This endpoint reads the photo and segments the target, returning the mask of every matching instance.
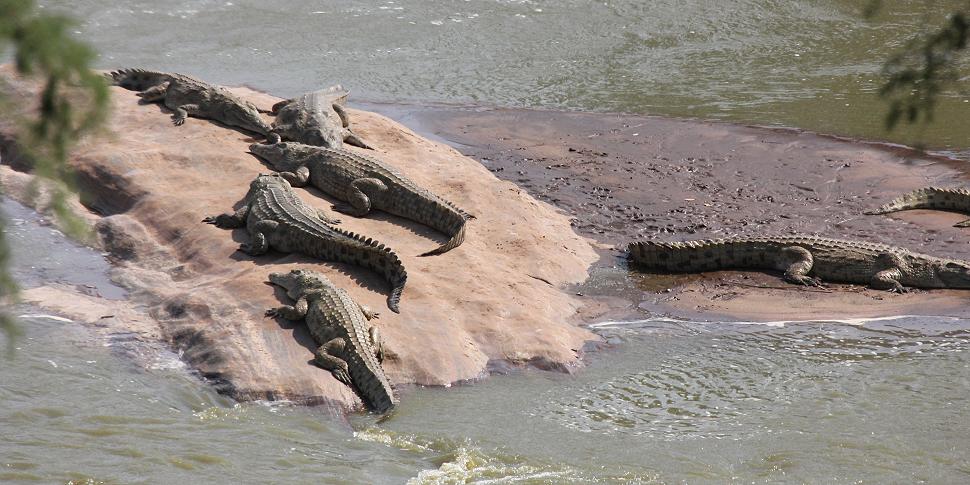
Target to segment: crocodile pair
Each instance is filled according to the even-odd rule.
[[[114,85],[137,91],[143,102],[160,102],[174,112],[173,121],[175,125],[182,125],[189,116],[213,120],[234,127],[265,136],[274,133],[288,140],[340,149],[344,142],[363,148],[371,147],[351,131],[349,117],[344,107],[348,92],[338,85],[275,104],[270,112],[277,117],[271,127],[263,120],[257,107],[237,96],[224,87],[211,84],[186,75],[137,69],[123,69],[106,74],[107,79]]]
[[[849,241],[802,235],[793,236],[733,238],[682,242],[663,242],[647,241],[630,243],[628,249],[630,262],[643,269],[676,273],[700,272],[727,269],[754,269],[783,271],[785,281],[797,284],[819,286],[824,281],[866,284],[873,288],[905,293],[906,287],[970,289],[970,262],[931,256],[896,247],[859,241]],[[970,190],[928,187],[914,191],[865,214],[881,214],[910,209],[938,209],[970,212]],[[970,226],[969,220],[956,224],[960,227]]]

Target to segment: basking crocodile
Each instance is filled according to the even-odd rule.
[[[242,99],[223,87],[210,84],[183,74],[157,72],[139,69],[121,69],[105,75],[112,84],[137,91],[143,102],[162,102],[165,106],[174,111],[173,120],[174,125],[182,125],[188,116],[213,120],[266,136],[272,128],[260,117],[258,108],[251,103]]]
[[[342,148],[344,142],[366,149],[372,148],[349,129],[349,117],[343,105],[349,93],[338,85],[326,89],[305,94],[300,97],[282,101],[272,106],[272,113],[277,116],[272,126],[272,130],[286,140],[312,145],[334,148]]]
[[[372,207],[431,227],[450,236],[450,240],[436,249],[420,254],[426,256],[441,254],[459,246],[464,241],[466,221],[472,217],[449,202],[419,186],[382,162],[374,158],[340,149],[333,149],[288,142],[281,142],[271,134],[269,144],[252,144],[249,151],[267,162],[294,186],[301,187],[309,183],[324,192],[349,203],[335,205],[332,209],[358,217],[366,215]]]
[[[886,204],[875,209],[864,211],[865,214],[873,215],[913,209],[932,209],[966,213],[970,215],[970,190],[964,189],[955,189],[932,187],[926,187],[918,189],[893,200]],[[953,227],[970,227],[970,219],[956,223]]]
[[[349,386],[356,387],[362,397],[378,412],[385,412],[396,404],[397,400],[380,364],[383,360],[383,351],[377,328],[369,324],[369,320],[377,318],[378,314],[355,302],[345,290],[336,287],[323,274],[299,269],[284,273],[270,273],[269,282],[285,289],[289,297],[296,301],[294,306],[287,305],[267,310],[267,316],[284,318],[288,320],[305,320],[307,327],[319,347],[315,352],[315,363],[321,367],[332,372],[335,378]]]
[[[681,242],[634,242],[629,244],[629,258],[634,265],[644,269],[679,273],[712,271],[726,269],[759,269],[783,271],[785,280],[796,284],[820,286],[822,281],[868,284],[872,288],[904,293],[907,287],[934,288],[970,288],[970,262],[935,257],[881,244],[857,241],[849,241],[802,235],[771,237],[749,237]]]
[[[304,203],[293,191],[288,182],[277,174],[258,176],[251,184],[242,206],[236,212],[207,217],[202,221],[223,228],[237,228],[245,225],[252,238],[250,243],[241,244],[240,250],[254,256],[264,254],[271,247],[283,252],[296,252],[327,261],[339,261],[369,268],[381,274],[391,283],[392,289],[387,301],[389,309],[399,314],[399,301],[407,276],[405,269],[397,255],[382,244],[354,233],[332,227],[329,223],[336,223]]]

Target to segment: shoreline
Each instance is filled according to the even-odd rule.
[[[596,240],[600,257],[587,281],[574,289],[587,298],[583,319],[663,317],[728,321],[826,320],[876,318],[903,314],[969,316],[970,293],[958,290],[920,290],[901,296],[853,285],[831,284],[826,291],[790,286],[771,273],[722,271],[697,275],[651,275],[627,271],[623,256],[625,243],[640,237],[682,240],[798,232],[838,238],[871,240],[939,256],[970,259],[967,231],[950,226],[966,217],[947,212],[915,210],[880,216],[863,216],[862,210],[883,203],[907,191],[930,184],[953,186],[970,179],[970,170],[962,160],[901,145],[786,128],[624,114],[477,107],[425,106],[379,103],[357,103],[362,107],[393,118],[426,137],[445,142],[490,170],[571,217],[576,233]],[[617,294],[617,287],[641,288]]]
[[[861,217],[861,210],[933,181],[970,180],[960,161],[920,155],[915,150],[794,130],[650,116],[494,108],[450,108],[357,103],[354,118],[364,138],[383,139],[384,147],[376,153],[391,163],[405,163],[425,184],[442,186],[441,169],[453,172],[444,185],[458,195],[473,172],[489,170],[489,191],[515,197],[513,205],[531,220],[529,242],[503,235],[516,216],[495,213],[490,225],[479,219],[478,237],[497,230],[489,244],[542,255],[534,247],[554,229],[576,260],[546,274],[555,258],[552,244],[542,264],[512,264],[498,281],[545,298],[565,298],[574,309],[547,309],[549,329],[562,334],[534,334],[535,342],[516,348],[525,322],[492,305],[509,299],[498,294],[476,303],[483,314],[501,315],[509,327],[480,328],[476,318],[460,319],[444,332],[463,334],[464,344],[481,346],[460,371],[420,363],[401,324],[386,329],[403,345],[393,353],[391,374],[397,385],[455,385],[527,366],[566,372],[583,365],[583,352],[607,346],[591,333],[596,322],[653,318],[760,322],[863,319],[902,315],[969,317],[967,292],[947,290],[891,295],[850,285],[832,285],[832,292],[785,285],[776,275],[725,271],[698,275],[652,275],[628,271],[623,257],[625,241],[657,235],[672,240],[799,231],[843,238],[869,238],[923,252],[970,259],[970,247],[951,223],[964,219],[961,215],[924,211]],[[282,368],[302,363],[306,337],[295,327],[247,319],[245,329],[233,329],[229,321],[276,302],[272,295],[250,294],[234,278],[255,282],[253,271],[267,262],[221,271],[217,262],[233,251],[233,241],[211,240],[197,228],[198,213],[182,210],[155,227],[151,220],[181,205],[167,196],[158,197],[148,188],[164,183],[139,174],[130,178],[125,165],[104,157],[128,142],[111,139],[112,149],[85,142],[78,162],[89,205],[104,215],[101,234],[116,238],[107,249],[117,261],[113,273],[133,294],[130,315],[146,339],[166,341],[221,392],[243,400],[268,398],[349,408],[357,405],[355,397],[333,383],[329,375],[301,370],[299,376],[282,378]],[[199,156],[217,160],[220,174],[244,165],[249,172],[266,168],[246,156],[191,152],[191,143],[223,143],[228,150],[251,142],[248,137],[197,119],[193,124],[200,134],[173,131],[156,107],[131,104],[117,109],[130,127],[142,123],[153,132],[151,143],[137,142],[140,155],[156,172],[186,179],[201,176],[190,162]],[[210,288],[213,297],[244,293],[256,302],[207,301],[198,297],[191,280],[202,278],[226,286]],[[464,305],[466,295],[445,291],[446,300],[428,299],[439,291],[430,286],[416,290],[429,305]],[[204,195],[207,205],[231,205],[239,189]],[[67,290],[55,288],[34,298],[56,310]],[[389,218],[356,221],[360,231],[388,230]],[[189,142],[170,155],[156,144],[173,135]],[[406,223],[391,231],[402,240],[428,232]],[[245,360],[254,356],[270,361],[274,375],[267,375]],[[587,264],[587,280],[574,283],[572,276],[579,264]],[[244,349],[221,348],[216,342],[227,335]],[[263,104],[272,104],[270,95],[239,90]],[[304,259],[286,256],[271,264],[305,264]],[[375,284],[365,285],[360,296],[373,301]],[[434,317],[430,308],[418,310],[423,318]],[[343,269],[337,270],[347,282],[356,280]],[[134,97],[126,94],[114,102],[119,106]],[[551,313],[573,312],[556,322]],[[465,194],[466,205],[483,202]],[[180,160],[174,167],[158,157]],[[438,361],[450,359],[443,349]],[[488,215],[495,207],[474,212]],[[522,306],[534,315],[534,305]]]

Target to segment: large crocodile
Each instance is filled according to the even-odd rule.
[[[349,117],[343,105],[349,93],[338,85],[325,89],[305,94],[301,96],[276,103],[272,108],[272,113],[276,115],[276,119],[273,123],[272,130],[286,140],[312,145],[334,148],[342,148],[344,142],[363,148],[372,148],[351,131]]]
[[[886,204],[875,209],[864,211],[865,214],[873,215],[913,209],[931,209],[958,212],[970,214],[970,190],[964,189],[938,188],[933,186],[918,189],[893,200]],[[956,223],[953,227],[970,227],[970,219]]]
[[[251,153],[266,161],[294,186],[299,187],[309,183],[324,192],[346,202],[333,206],[335,210],[359,217],[365,215],[373,208],[424,224],[450,236],[450,240],[436,249],[420,254],[424,256],[442,254],[460,245],[464,241],[466,222],[471,216],[444,199],[421,187],[375,158],[343,150],[312,146],[291,142],[281,142],[271,134],[269,144],[254,144],[250,146]]]
[[[822,281],[868,284],[872,288],[904,293],[907,287],[934,288],[970,288],[970,262],[935,257],[881,244],[858,241],[846,241],[806,235],[772,237],[749,237],[681,242],[666,242],[646,241],[629,243],[629,258],[634,265],[644,269],[678,273],[713,271],[725,269],[755,269],[784,271],[784,280],[797,284],[820,286]]]
[[[288,296],[295,301],[294,305],[286,305],[267,310],[267,316],[284,318],[288,320],[305,320],[308,329],[319,347],[315,352],[315,363],[321,367],[331,371],[335,378],[349,386],[356,387],[362,397],[378,412],[385,412],[396,404],[397,400],[381,366],[383,351],[377,328],[369,324],[369,320],[376,318],[378,314],[355,302],[346,291],[333,285],[326,276],[315,272],[298,269],[285,273],[270,273],[269,282],[285,289]]]
[[[271,128],[268,123],[261,118],[257,107],[233,94],[226,88],[210,84],[183,74],[159,72],[139,69],[122,69],[105,74],[112,84],[137,91],[143,102],[162,102],[165,106],[174,111],[173,120],[174,125],[182,125],[188,116],[213,120],[265,136],[270,132]]]
[[[399,314],[399,301],[407,276],[405,269],[397,255],[382,244],[354,233],[338,229],[330,225],[335,222],[304,203],[293,191],[288,182],[277,174],[258,176],[251,184],[242,206],[236,212],[207,217],[202,221],[223,228],[237,228],[245,225],[251,237],[251,243],[242,243],[239,250],[254,256],[264,254],[271,247],[283,252],[296,252],[327,261],[339,261],[369,268],[383,275],[391,284],[392,290],[387,300],[388,308]]]

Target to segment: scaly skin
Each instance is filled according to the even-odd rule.
[[[420,256],[439,255],[459,246],[464,241],[466,221],[472,217],[449,202],[419,186],[379,160],[345,150],[305,145],[291,142],[279,142],[271,135],[269,144],[252,144],[249,151],[267,162],[294,186],[300,187],[309,183],[324,192],[348,203],[333,206],[335,210],[359,217],[365,215],[374,208],[426,225],[450,236],[450,240],[439,247]]]
[[[970,190],[964,189],[958,189],[940,188],[932,186],[918,189],[893,200],[886,204],[875,209],[865,211],[864,213],[870,215],[883,214],[912,209],[931,209],[958,212],[970,214]],[[970,227],[970,219],[956,223],[953,227]]]
[[[399,314],[399,300],[408,275],[396,254],[382,244],[351,232],[341,230],[329,225],[338,222],[328,218],[306,204],[296,196],[288,182],[277,174],[258,176],[251,184],[243,205],[236,212],[207,217],[202,221],[223,228],[237,228],[245,226],[252,238],[251,242],[242,244],[240,250],[252,256],[264,254],[271,247],[282,252],[295,252],[326,261],[338,261],[368,268],[382,274],[392,287],[388,300],[388,308]]]
[[[663,242],[647,241],[629,243],[629,256],[631,263],[643,269],[677,273],[686,273],[734,269],[754,269],[783,271],[785,280],[797,284],[820,286],[822,281],[866,284],[873,288],[905,293],[907,287],[934,288],[970,288],[970,262],[939,258],[881,244],[858,241],[846,241],[813,236],[794,235],[774,237],[749,237],[681,242]]]
[[[143,102],[162,102],[165,106],[174,111],[173,120],[174,125],[182,125],[188,116],[213,120],[265,136],[270,132],[271,128],[260,116],[258,108],[253,104],[238,97],[223,87],[209,84],[203,81],[182,74],[157,72],[138,69],[124,69],[105,74],[110,83],[131,90],[137,91]]]
[[[343,105],[349,93],[338,85],[326,89],[305,94],[299,97],[279,102],[273,106],[272,111],[277,117],[272,126],[272,130],[286,140],[311,145],[333,148],[343,148],[343,142],[366,149],[372,148],[349,129],[349,117]]]
[[[270,273],[269,282],[285,289],[288,296],[295,301],[294,305],[286,305],[267,310],[265,315],[293,320],[304,320],[311,334],[319,347],[315,352],[315,363],[325,369],[330,370],[337,379],[349,386],[355,387],[363,398],[375,410],[382,413],[392,408],[397,402],[390,384],[381,366],[383,359],[382,345],[376,328],[367,322],[379,315],[355,302],[346,291],[333,285],[323,274],[297,269],[287,273]]]

